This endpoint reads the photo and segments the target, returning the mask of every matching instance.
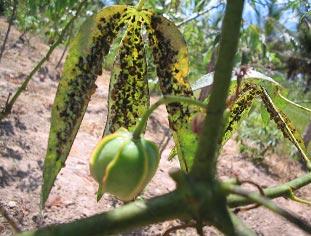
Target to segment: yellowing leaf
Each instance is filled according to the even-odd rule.
[[[238,97],[236,99],[234,103],[229,109],[230,109],[230,113],[222,142],[224,144],[230,139],[232,135],[237,129],[241,121],[247,116],[252,104],[259,93],[259,89],[257,88],[255,84],[245,83],[243,85]]]
[[[144,43],[141,35],[142,25],[144,22],[144,18],[139,15],[131,13],[128,21],[129,23],[125,35],[122,40],[119,50],[119,56],[117,57],[113,67],[113,71],[110,82],[108,106],[109,109],[104,134],[113,133],[121,127],[124,127],[130,131],[133,131],[139,119],[149,107],[149,95],[148,82],[146,77],[147,65],[145,55]]]
[[[272,100],[266,90],[262,87],[261,86],[261,91],[262,91],[261,95],[260,95],[265,105],[267,110],[270,114],[271,119],[273,119],[277,125],[278,129],[280,129],[285,137],[289,139],[296,147],[301,155],[304,159],[307,165],[308,169],[311,169],[311,161],[309,158],[302,138],[301,135],[294,125],[287,117],[284,113],[275,106]]]
[[[57,91],[52,110],[51,125],[47,151],[44,163],[43,178],[43,184],[41,194],[41,206],[44,206],[56,178],[59,172],[64,165],[81,122],[92,94],[96,88],[95,81],[98,75],[102,73],[102,65],[103,57],[109,52],[110,46],[119,29],[124,24],[120,20],[128,8],[125,6],[113,6],[102,9],[97,15],[88,18],[71,44],[68,56],[65,61],[64,70]]]
[[[146,25],[148,35],[149,45],[151,46],[161,89],[163,95],[172,95],[192,97],[193,95],[190,85],[186,79],[189,69],[188,54],[187,47],[182,35],[174,24],[162,16],[154,14],[149,14],[150,25]],[[187,105],[183,105],[180,103],[175,103],[167,105],[167,110],[169,114],[169,121],[170,127],[173,131],[173,135],[181,167],[186,171],[190,170],[196,150],[197,144],[197,136],[192,131],[190,125],[193,113]]]

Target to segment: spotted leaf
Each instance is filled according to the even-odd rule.
[[[239,95],[234,102],[229,108],[230,112],[227,123],[224,135],[222,142],[225,143],[230,139],[232,135],[237,129],[241,121],[247,116],[252,105],[255,99],[260,92],[259,93],[259,88],[254,84],[248,83],[244,83],[239,94]]]
[[[311,169],[311,161],[307,154],[307,152],[302,138],[301,135],[294,125],[287,117],[273,102],[271,98],[267,92],[262,86],[261,88],[261,92],[260,96],[266,107],[266,108],[270,115],[270,118],[274,120],[277,125],[278,129],[280,129],[282,132],[285,138],[288,138],[296,147],[301,155],[304,159],[307,165],[308,169]]]
[[[141,35],[142,33],[142,25],[144,22],[144,18],[139,13],[135,14],[135,9],[132,9],[126,17],[128,18],[128,24],[126,32],[120,44],[118,55],[114,64],[109,88],[108,109],[108,115],[104,134],[113,133],[121,127],[124,127],[130,131],[134,129],[139,119],[149,107],[149,97],[148,82],[146,77],[147,65],[145,55],[144,42]]]
[[[146,25],[148,36],[148,41],[152,51],[161,90],[164,95],[171,95],[192,97],[193,95],[190,85],[186,79],[189,69],[188,54],[187,47],[182,35],[176,26],[167,19],[162,16],[153,13],[149,15],[150,24]],[[193,111],[190,110],[189,106],[178,103],[173,103],[166,106],[169,114],[169,125],[173,132],[173,136],[181,166],[184,170],[188,171],[192,164],[197,145],[197,136],[191,131],[190,124],[192,117]]]
[[[95,15],[87,19],[71,44],[68,56],[65,62],[64,69],[57,91],[52,110],[51,124],[47,151],[44,163],[43,179],[43,183],[41,195],[41,205],[44,206],[55,180],[59,172],[64,165],[80,125],[89,101],[92,94],[96,88],[95,81],[98,75],[102,73],[102,65],[103,57],[109,52],[110,46],[118,31],[124,24],[121,19],[127,10],[127,6],[114,6],[105,8]]]

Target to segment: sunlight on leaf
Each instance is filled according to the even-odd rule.
[[[152,14],[150,16],[151,24],[147,29],[149,44],[153,51],[154,62],[155,62],[161,90],[163,95],[172,95],[192,97],[193,95],[190,85],[186,79],[189,70],[188,53],[186,45],[182,35],[176,26],[171,22],[160,15]],[[187,171],[191,168],[197,145],[197,136],[191,130],[190,124],[193,111],[190,110],[189,106],[178,103],[175,103],[167,105],[167,110],[169,114],[169,121],[170,127],[173,131],[173,136],[181,167]]]
[[[87,19],[76,36],[71,45],[68,56],[65,61],[64,70],[58,88],[52,109],[51,125],[47,151],[44,163],[43,180],[43,184],[41,194],[41,206],[43,207],[48,197],[55,180],[59,172],[64,165],[74,140],[79,128],[91,96],[94,92],[96,88],[95,81],[98,75],[102,74],[102,65],[103,57],[108,53],[111,44],[121,26],[120,19],[126,10],[126,6],[114,6],[105,8],[96,15]]]

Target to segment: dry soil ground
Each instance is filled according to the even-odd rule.
[[[108,210],[123,204],[109,194],[105,194],[102,200],[97,203],[95,197],[97,185],[90,176],[88,168],[88,161],[91,151],[101,136],[105,122],[107,95],[109,80],[109,72],[105,72],[97,81],[98,88],[91,101],[65,167],[58,177],[44,211],[40,215],[39,206],[39,196],[42,179],[42,167],[46,149],[49,129],[50,113],[60,73],[55,66],[63,50],[57,49],[48,62],[34,77],[27,89],[20,97],[14,107],[12,114],[0,123],[0,203],[3,208],[22,230],[26,230],[50,224],[55,224],[85,217]],[[222,153],[219,164],[219,175],[223,178],[228,178],[236,176],[259,183],[262,187],[274,185],[281,183],[298,176],[302,173],[298,164],[285,157],[281,157],[274,155],[268,156],[260,166],[256,166],[241,155],[235,140],[229,140]],[[9,93],[13,93],[22,82],[27,74],[46,52],[48,48],[41,40],[33,36],[28,43],[15,42],[20,34],[14,27],[3,58],[0,64],[0,105],[4,105]],[[262,207],[238,214],[260,235],[280,235],[297,236],[306,234]],[[163,151],[160,166],[155,176],[142,195],[145,199],[173,190],[175,185],[168,175],[170,169],[178,167],[177,160],[171,162],[167,160],[168,153],[173,144],[171,140]],[[163,147],[168,137],[168,131],[165,108],[161,107],[154,114],[149,123],[147,136]],[[180,221],[171,221],[143,228],[123,235],[161,235],[170,227],[180,224]],[[311,223],[310,207],[281,198],[274,200],[280,205],[298,214]],[[0,216],[0,235],[12,235],[13,232],[5,218]],[[2,44],[7,25],[4,19],[0,19],[0,43]],[[311,185],[298,191],[302,196],[311,199]],[[173,235],[196,235],[195,231],[190,229],[176,231]],[[210,227],[205,227],[205,235],[221,235],[218,231]]]

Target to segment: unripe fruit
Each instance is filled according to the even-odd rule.
[[[131,201],[144,189],[154,175],[159,163],[160,156],[158,148],[154,143],[143,138],[135,139],[132,138],[132,133],[123,128],[122,128],[114,133],[106,136],[99,142],[92,154],[90,161],[90,173],[99,184],[99,189],[97,195],[99,200],[104,192],[108,192],[116,196],[123,201]]]

